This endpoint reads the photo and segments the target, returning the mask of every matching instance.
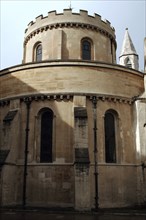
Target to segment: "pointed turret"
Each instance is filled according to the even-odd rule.
[[[144,43],[144,71],[146,74],[146,38],[145,36]]]
[[[133,43],[129,34],[128,29],[127,27],[125,33],[125,34],[122,47],[121,54],[119,58],[120,64],[120,65],[124,65],[124,66],[138,70],[139,66],[138,57],[138,55],[136,51]]]

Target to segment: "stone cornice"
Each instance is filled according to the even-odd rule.
[[[72,9],[65,9],[64,8],[63,13],[58,13],[55,11],[49,11],[47,16],[40,15],[36,17],[35,21],[31,21],[28,25],[27,29],[25,31],[25,35],[26,37],[30,35],[32,33],[37,30],[42,31],[46,30],[44,29],[63,27],[73,27],[90,28],[94,30],[94,29],[98,28],[109,33],[115,38],[115,30],[114,28],[109,21],[105,19],[103,20],[101,16],[98,14],[94,13],[94,15],[93,16],[88,14],[88,11],[79,9],[79,12],[73,12]]]
[[[115,41],[115,36],[114,36],[111,34],[106,30],[97,26],[86,23],[74,22],[62,22],[58,23],[55,23],[43,26],[38,28],[33,31],[26,37],[24,41],[24,45],[26,45],[29,40],[36,35],[43,32],[43,31],[52,30],[50,29],[65,28],[82,28],[86,29],[85,28],[89,30],[90,28],[90,30],[99,32],[104,35],[108,37],[112,40],[115,45],[115,49],[117,47],[116,40]]]
[[[123,72],[123,71],[127,73],[127,74],[131,74],[138,75],[142,77],[144,77],[145,74],[141,72],[134,69],[128,68],[124,66],[116,64],[112,64],[103,62],[92,61],[74,60],[68,59],[70,60],[62,60],[58,59],[56,60],[49,60],[38,62],[34,62],[22,64],[10,67],[11,68],[7,68],[0,71],[0,77],[4,75],[10,74],[18,71],[30,69],[39,68],[55,67],[66,66],[66,67],[71,66],[86,66],[88,69],[88,67],[103,68],[121,71]]]
[[[0,101],[0,106],[2,107],[10,104],[10,101],[13,100],[19,99],[21,101],[19,102],[36,101],[34,102],[44,101],[49,100],[47,101],[53,100],[60,101],[67,100],[65,101],[73,100],[71,99],[75,96],[84,96],[91,101],[96,98],[97,102],[98,101],[106,102],[104,101],[116,103],[133,104],[134,101],[135,103],[135,97],[131,98],[123,97],[112,95],[101,94],[79,93],[69,93],[51,94],[47,93],[49,94],[32,94],[20,96],[18,96],[2,99]]]

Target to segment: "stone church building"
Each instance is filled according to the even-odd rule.
[[[5,69],[0,71],[0,207],[13,206],[67,208],[78,210],[89,210],[101,208],[124,207],[146,204],[146,83],[146,75],[138,70],[138,56],[127,28],[126,30],[120,57],[120,66],[116,62],[116,50],[117,44],[114,29],[108,20],[102,20],[100,15],[90,16],[87,11],[81,9],[79,13],[73,13],[71,9],[65,9],[60,15],[54,11],[49,12],[47,17],[38,16],[34,22],[30,22],[25,32],[22,64]],[[145,50],[145,69],[146,67],[146,48]]]

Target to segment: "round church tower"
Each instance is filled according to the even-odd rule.
[[[111,26],[109,21],[105,20],[106,21],[101,20],[101,16],[96,14],[93,16],[89,16],[86,11],[80,9],[80,13],[72,13],[71,9],[66,9],[62,14],[58,14],[54,11],[49,12],[47,17],[44,17],[41,15],[37,17],[35,22],[30,22],[25,32],[24,49],[24,55],[23,62],[25,63],[39,61],[41,60],[44,61],[55,59],[67,60],[72,59],[84,60],[99,61],[111,63],[116,63],[116,54],[115,56],[116,49],[116,45],[114,28]]]
[[[0,90],[1,97],[0,106],[0,134],[2,138],[0,144],[0,199],[1,206],[14,205],[69,208],[79,210],[89,210],[100,207],[123,207],[143,203],[144,195],[141,185],[141,168],[137,165],[140,159],[137,155],[139,151],[135,143],[136,124],[134,103],[136,98],[144,91],[143,74],[139,71],[116,64],[116,47],[115,32],[109,21],[103,21],[99,15],[90,16],[86,11],[82,10],[78,13],[72,13],[71,9],[67,9],[59,15],[55,11],[49,12],[47,17],[39,16],[35,22],[30,22],[25,32],[23,64],[2,70],[0,74],[1,85]]]

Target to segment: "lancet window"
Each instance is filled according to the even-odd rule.
[[[51,109],[47,108],[46,108],[42,111],[41,116],[41,127],[40,144],[40,162],[52,162],[52,153],[53,137],[53,111]]]
[[[107,111],[105,114],[104,122],[105,138],[105,159],[106,163],[116,163],[116,120],[117,116],[116,112],[112,111]]]
[[[91,43],[89,39],[83,39],[81,44],[82,46],[81,51],[82,49],[82,59],[85,60],[91,60]]]

